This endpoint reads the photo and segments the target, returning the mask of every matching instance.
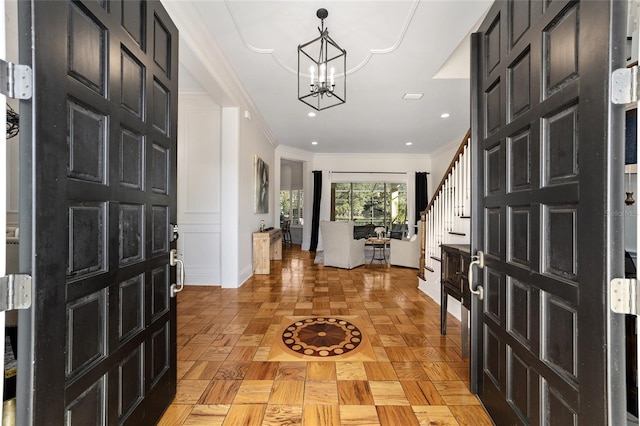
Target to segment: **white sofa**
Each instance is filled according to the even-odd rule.
[[[353,240],[354,222],[343,222],[321,221],[320,226],[320,230],[322,238],[323,246],[324,265],[342,268],[351,269],[364,264],[365,260],[364,250],[365,244],[365,239]]]
[[[418,221],[417,233],[413,241],[409,238],[401,239],[390,239],[390,255],[389,262],[391,265],[402,266],[412,268],[419,268],[420,252],[420,237],[421,221]]]

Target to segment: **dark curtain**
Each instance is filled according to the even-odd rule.
[[[427,178],[428,172],[416,172],[415,177],[415,205],[416,211],[415,218],[416,222],[420,220],[421,216],[421,212],[425,210],[429,202],[428,193]]]
[[[314,183],[314,191],[312,213],[312,218],[311,237],[309,250],[315,252],[317,248],[318,243],[318,239],[320,216],[320,207],[322,187],[322,171],[313,171]]]

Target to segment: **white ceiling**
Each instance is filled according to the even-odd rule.
[[[469,126],[469,35],[477,26],[492,2],[488,0],[429,0],[417,1],[389,0],[385,1],[339,0],[256,1],[220,0],[216,1],[179,1],[181,17],[188,16],[196,29],[199,20],[210,33],[194,39],[202,42],[198,49],[206,51],[213,36],[278,143],[316,153],[431,153],[443,145],[461,140]],[[297,99],[297,46],[317,37],[320,23],[315,11],[323,6],[330,13],[324,23],[334,41],[347,51],[347,104],[320,111],[313,119],[306,115],[311,109]],[[421,100],[403,100],[402,95],[411,92],[425,93]],[[178,3],[174,1],[164,1],[170,14]],[[186,78],[180,80],[188,89],[193,83]],[[450,118],[440,118],[441,113],[450,113]]]

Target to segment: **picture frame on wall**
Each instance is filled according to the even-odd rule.
[[[269,167],[258,155],[254,155],[254,213],[269,213]]]

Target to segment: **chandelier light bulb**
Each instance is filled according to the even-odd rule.
[[[327,9],[319,9],[315,15],[321,20],[321,25],[317,28],[319,32],[318,37],[308,42],[298,46],[298,99],[318,111],[324,109],[345,103],[346,99],[346,51],[339,46],[329,35],[328,29],[324,27],[324,20],[328,15]],[[309,74],[303,71],[309,69]]]

